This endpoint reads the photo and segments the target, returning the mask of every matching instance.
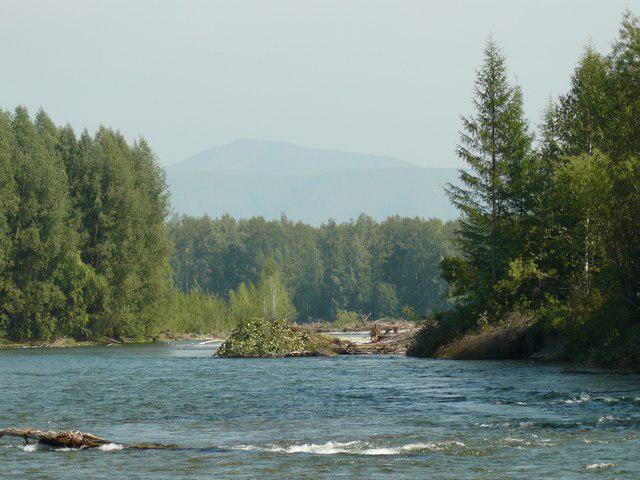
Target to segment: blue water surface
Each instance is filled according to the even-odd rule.
[[[346,356],[329,358],[223,359],[211,357],[216,345],[181,342],[169,344],[136,345],[113,347],[22,349],[0,350],[0,427],[30,427],[42,429],[81,429],[112,440],[115,444],[93,450],[55,450],[24,444],[17,438],[0,438],[0,478],[49,479],[107,478],[112,479],[327,478],[504,479],[640,478],[640,379],[639,375],[571,373],[567,365],[524,362],[452,361],[407,358],[400,356]],[[172,449],[136,450],[128,444],[155,442],[173,444]]]

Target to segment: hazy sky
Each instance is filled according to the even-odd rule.
[[[588,40],[605,52],[615,37],[625,7],[640,13],[640,0],[504,0],[426,1],[272,0],[178,1],[140,0],[0,0],[0,107],[12,109],[20,103],[34,110],[42,106],[57,123],[69,123],[76,128],[93,130],[101,123],[120,129],[130,139],[146,136],[163,164],[174,163],[204,149],[241,138],[283,140],[307,146],[389,155],[423,165],[459,166],[454,154],[460,114],[469,113],[474,75],[487,35],[492,33],[505,52],[511,72],[522,86],[529,116],[535,122],[549,97],[565,91],[572,68]]]

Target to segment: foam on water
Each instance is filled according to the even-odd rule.
[[[32,453],[38,451],[43,451],[66,452],[80,450],[82,449],[65,447],[57,448],[50,448],[44,447],[40,444],[36,443],[31,443],[33,444],[21,445],[16,446],[25,452]],[[121,450],[125,447],[121,444],[109,443],[110,444],[101,445],[97,450],[104,451],[114,451]]]
[[[590,470],[603,470],[611,468],[616,466],[615,464],[611,463],[595,463],[593,464],[587,465],[586,464],[585,469]]]
[[[97,448],[100,450],[103,451],[112,451],[121,450],[125,447],[123,445],[114,443],[108,443]]]
[[[330,441],[323,444],[296,444],[288,446],[274,445],[261,446],[251,445],[240,445],[232,448],[236,450],[296,454],[303,453],[321,455],[348,454],[353,455],[397,455],[430,451],[443,451],[452,447],[465,447],[464,443],[459,441],[451,440],[442,442],[430,443],[414,443],[397,446],[374,446],[367,442],[358,441],[342,442],[336,442]]]
[[[220,341],[222,340],[215,339],[211,339],[213,340],[208,340],[195,344],[195,348],[216,348],[220,346],[222,342]]]
[[[624,419],[619,417],[615,417],[612,415],[605,415],[607,416],[602,416],[598,418],[598,423],[610,423],[624,421]]]
[[[588,402],[592,399],[590,395],[585,393],[582,393],[578,396],[580,397],[568,399],[563,402],[566,404],[578,404]]]

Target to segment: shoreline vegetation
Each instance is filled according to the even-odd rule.
[[[465,164],[458,184],[448,186],[447,193],[461,214],[455,240],[459,252],[441,261],[442,276],[448,282],[454,308],[430,317],[410,354],[446,358],[551,358],[640,372],[640,143],[640,19],[627,10],[609,53],[603,54],[587,45],[573,72],[568,92],[549,102],[536,136],[524,112],[524,93],[511,79],[505,58],[493,39],[488,40],[475,82],[473,114],[463,117],[457,154]]]
[[[139,344],[163,343],[179,341],[224,341],[224,336],[209,334],[203,334],[164,332],[151,338],[126,338],[118,340],[107,338],[88,340],[77,340],[71,337],[61,337],[47,341],[33,341],[17,342],[4,339],[0,340],[0,349],[21,348],[62,348],[83,347],[106,346],[113,346]]]

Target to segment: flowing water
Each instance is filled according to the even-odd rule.
[[[10,426],[49,429],[82,429],[116,442],[97,450],[51,450],[8,438],[0,439],[0,477],[22,479],[133,478],[156,479],[282,478],[548,479],[553,478],[640,478],[640,377],[631,375],[567,373],[567,366],[516,362],[464,362],[414,359],[397,356],[352,356],[327,358],[251,359],[221,359],[210,356],[216,345],[187,342],[136,346],[47,349],[17,349],[0,351],[0,427]],[[134,450],[125,445],[140,442],[161,442],[175,445],[165,450]]]

